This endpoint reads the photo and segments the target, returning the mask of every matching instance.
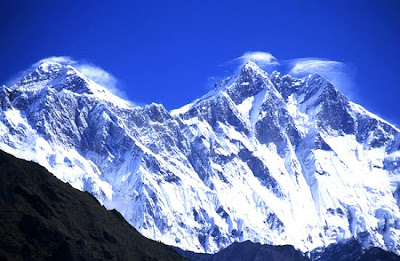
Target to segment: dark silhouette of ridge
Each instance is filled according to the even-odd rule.
[[[89,193],[76,190],[69,185],[59,180],[44,168],[35,163],[19,159],[0,151],[0,260],[87,260],[185,260],[180,255],[164,244],[147,239],[125,221],[121,214],[114,210],[108,211]]]
[[[192,261],[304,261],[308,260],[323,261],[396,261],[400,260],[400,256],[382,249],[374,247],[369,249],[362,249],[361,245],[355,240],[351,240],[347,242],[329,245],[328,247],[317,252],[311,253],[311,258],[303,254],[292,246],[288,245],[280,246],[265,245],[258,243],[254,243],[250,241],[240,242],[242,243],[236,242],[214,254],[209,254],[197,253],[189,251],[184,251],[178,248],[174,248],[180,254]]]
[[[279,246],[263,245],[259,243],[254,243],[250,241],[240,242],[236,242],[232,244],[226,248],[214,254],[208,254],[196,253],[189,251],[185,251],[178,249],[176,249],[178,253],[193,261],[259,261],[263,260],[272,261],[303,261],[310,260],[306,257],[292,246],[287,245],[283,246]]]

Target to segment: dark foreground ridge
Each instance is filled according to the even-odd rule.
[[[68,184],[61,182],[44,168],[35,163],[21,160],[0,151],[0,260],[140,260],[185,260],[181,256],[165,245],[148,239],[143,236],[125,221],[123,217],[115,210],[109,211],[102,207],[95,198],[88,193],[75,190]]]
[[[396,261],[400,260],[400,256],[398,256],[392,252],[386,251],[380,248],[374,247],[367,249],[363,249],[359,242],[354,239],[348,240],[350,241],[340,243],[332,244],[324,249],[317,249],[311,252],[311,260],[330,261],[392,261]]]
[[[226,248],[215,254],[206,254],[196,253],[188,251],[184,251],[177,249],[178,252],[190,260],[195,261],[259,261],[263,260],[274,261],[297,261],[310,260],[303,256],[301,252],[297,250],[292,246],[279,246],[263,245],[259,243],[255,243],[248,241],[240,243],[234,243]]]
[[[374,247],[367,250],[362,248],[360,244],[355,240],[351,240],[345,243],[331,244],[325,249],[311,253],[311,258],[305,256],[299,251],[292,246],[287,245],[281,246],[277,246],[265,245],[248,241],[237,243],[239,242],[234,243],[226,248],[215,254],[208,254],[196,253],[189,251],[185,251],[175,248],[180,254],[192,261],[260,261],[264,260],[271,261],[300,261],[307,260],[330,261],[396,261],[400,260],[400,257],[393,253]]]

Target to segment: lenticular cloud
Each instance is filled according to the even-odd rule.
[[[291,69],[289,73],[289,74],[296,75],[303,75],[313,73],[317,73],[323,75],[325,75],[333,73],[337,73],[343,70],[344,64],[340,62],[320,59],[310,58],[299,58],[301,59],[296,59],[289,62]]]
[[[301,58],[287,61],[289,69],[289,74],[294,76],[303,77],[310,74],[318,74],[332,83],[336,87],[347,95],[350,96],[354,96],[352,93],[352,89],[353,83],[349,74],[351,70],[350,70],[349,66],[341,62],[329,60],[318,58]]]
[[[279,65],[279,63],[277,59],[270,53],[266,52],[261,52],[257,51],[259,52],[247,52],[237,59],[241,60],[244,63],[249,61],[257,63],[257,64],[262,66],[269,65]]]

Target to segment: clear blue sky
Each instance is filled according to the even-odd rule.
[[[342,62],[351,66],[354,84],[352,92],[354,100],[400,127],[399,103],[400,99],[400,1],[344,1],[340,0],[330,1],[285,0],[272,2],[266,1],[103,1],[2,0],[0,6],[0,83],[4,83],[19,71],[46,57],[53,56],[67,56],[92,63],[113,74],[131,100],[141,103],[159,102],[165,105],[167,109],[177,108],[191,101],[205,93],[210,83],[210,77],[219,76],[232,69],[225,64],[249,51],[263,51],[272,53],[279,61],[305,57],[317,57]]]

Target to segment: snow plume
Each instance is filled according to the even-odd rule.
[[[270,53],[266,52],[255,51],[257,52],[247,52],[245,53],[241,56],[235,59],[240,60],[243,64],[250,61],[255,63],[260,66],[271,66],[279,65],[279,64],[278,60]]]
[[[44,62],[54,62],[58,63],[72,66],[79,71],[85,76],[100,85],[106,88],[114,94],[118,94],[118,90],[117,86],[118,82],[116,78],[112,74],[97,66],[87,62],[83,61],[77,61],[67,56],[58,56],[54,57],[51,57],[40,60],[39,62],[33,65],[33,67],[37,67],[40,64]]]
[[[51,62],[63,64],[70,65],[72,65],[76,63],[71,57],[65,56],[53,56],[51,57],[45,58],[32,65],[32,69],[34,69],[40,65],[41,64],[47,62]]]
[[[77,61],[70,57],[66,56],[54,56],[43,59],[32,65],[29,69],[22,71],[6,83],[8,86],[12,85],[22,78],[24,76],[30,73],[36,69],[40,64],[47,62],[52,62],[61,64],[66,65],[71,65],[83,75],[89,79],[102,86],[108,89],[112,93],[119,97],[124,99],[128,101],[133,105],[136,103],[128,100],[127,96],[123,90],[121,90],[121,85],[117,78],[110,73],[99,67],[88,62],[83,60]]]
[[[116,94],[120,91],[117,87],[118,82],[116,78],[111,74],[107,72],[101,68],[91,64],[80,64],[76,66],[77,71],[78,70],[84,75],[88,78],[92,80],[102,86],[107,88],[110,91],[115,94]]]
[[[353,83],[350,76],[351,72],[351,68],[347,65],[341,62],[322,59],[320,58],[301,58],[287,61],[289,68],[289,74],[295,76],[302,77],[311,74],[318,74],[329,81],[342,92],[349,96],[354,96],[351,94]]]

